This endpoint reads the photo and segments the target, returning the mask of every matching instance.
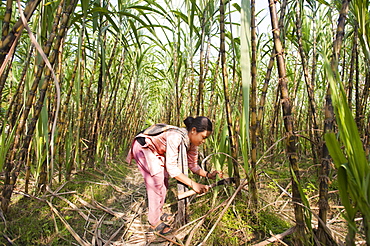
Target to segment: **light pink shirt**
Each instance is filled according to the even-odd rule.
[[[171,177],[175,177],[181,174],[182,172],[178,166],[178,161],[179,151],[182,139],[181,133],[174,131],[168,130],[156,136],[150,136],[141,134],[137,137],[145,137],[146,141],[146,145],[143,146],[143,151],[147,160],[147,161],[151,175],[155,175],[161,171],[165,168]],[[191,144],[187,151],[187,156],[188,166],[191,171],[195,172],[202,168],[197,164],[198,156],[198,147]]]

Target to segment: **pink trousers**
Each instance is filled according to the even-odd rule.
[[[158,224],[160,220],[160,216],[162,215],[163,211],[162,211],[165,200],[168,187],[168,175],[164,167],[162,172],[161,172],[152,176],[149,171],[148,164],[149,161],[144,154],[142,146],[136,141],[135,141],[132,147],[133,158],[135,159],[139,169],[144,179],[146,187],[148,202],[148,220],[150,224],[154,226]]]

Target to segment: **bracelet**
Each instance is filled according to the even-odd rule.
[[[207,170],[206,177],[207,178],[208,178],[209,172]]]

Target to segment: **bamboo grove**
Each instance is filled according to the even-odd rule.
[[[157,122],[179,125],[187,115],[205,115],[214,120],[215,130],[204,151],[209,153],[227,152],[232,158],[214,155],[211,162],[218,168],[228,165],[229,174],[238,178],[247,175],[253,206],[259,207],[258,173],[273,167],[273,161],[264,162],[265,156],[282,153],[291,170],[292,198],[296,222],[295,243],[301,245],[308,241],[327,246],[333,239],[325,225],[329,208],[328,198],[329,184],[338,170],[345,184],[341,191],[343,196],[350,196],[345,205],[349,228],[347,243],[352,246],[357,231],[354,222],[357,211],[362,216],[367,243],[370,244],[370,216],[366,210],[370,205],[368,154],[370,150],[369,127],[370,114],[368,108],[370,77],[370,25],[369,2],[365,0],[316,0],[281,1],[267,0],[270,25],[268,32],[259,31],[262,15],[255,10],[255,1],[187,1],[176,6],[176,1],[145,1],[67,0],[49,1],[31,0],[27,2],[8,0],[1,5],[2,37],[0,44],[0,61],[1,67],[0,86],[1,112],[0,165],[2,176],[1,210],[8,211],[14,186],[24,181],[26,193],[42,192],[46,187],[70,178],[72,171],[102,166],[109,159],[120,158],[125,155],[133,135],[144,127]],[[312,216],[300,178],[300,162],[309,159],[318,171],[317,182],[319,189],[319,217],[321,222],[314,238],[310,220]],[[358,138],[356,149],[364,155],[361,161],[352,160],[351,141]],[[362,164],[359,183],[351,187],[351,173]],[[355,135],[346,135],[347,127],[354,130]],[[335,158],[333,168],[330,152]]]

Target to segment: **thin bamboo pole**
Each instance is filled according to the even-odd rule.
[[[312,144],[312,152],[315,165],[317,162],[317,154],[320,150],[316,147],[321,143],[321,139],[318,130],[319,129],[316,110],[317,108],[314,92],[314,88],[312,83],[309,77],[308,63],[305,52],[303,48],[302,29],[302,12],[301,14],[302,4],[298,0],[296,10],[296,22],[297,32],[298,48],[301,60],[301,63],[303,71],[306,87],[310,108],[310,122],[312,122],[313,133],[314,137],[314,141],[317,145]]]
[[[299,185],[300,175],[299,171],[297,151],[296,152],[297,137],[294,132],[293,117],[291,112],[292,108],[287,84],[286,69],[284,54],[282,43],[280,36],[280,30],[278,26],[278,21],[275,0],[269,0],[269,5],[272,28],[275,49],[277,54],[276,58],[279,76],[279,81],[284,122],[287,140],[286,145],[286,151],[289,158],[290,164],[292,171],[292,176],[291,180],[292,184],[292,199],[294,203],[294,209],[296,224],[296,233],[294,239],[294,243],[297,245],[303,245],[305,234],[305,228],[303,210],[301,206],[299,205],[302,201],[299,190]]]
[[[272,70],[274,66],[275,59],[276,53],[275,55],[275,51],[273,51],[268,64],[263,86],[261,92],[261,96],[259,102],[257,115],[256,128],[256,134],[257,140],[261,140],[262,129],[263,131],[262,126],[263,127],[261,123],[264,112],[266,99],[267,93],[268,88],[271,77]],[[262,140],[261,143],[263,142]]]
[[[21,18],[19,18],[19,19],[14,25],[7,35],[6,37],[3,37],[0,43],[0,65],[2,66],[6,56],[8,53],[13,43],[20,34],[22,31],[24,27]],[[30,19],[38,5],[40,4],[41,0],[30,0],[27,4],[25,8],[24,13],[25,16],[27,21]]]
[[[204,54],[204,49],[205,29],[205,24],[206,26],[205,19],[205,11],[203,11],[201,18],[201,41],[199,59],[200,66],[199,69],[199,82],[198,89],[197,102],[197,106],[196,115],[203,115],[204,113],[204,95],[203,95],[205,80],[205,72],[204,65],[205,67],[204,59],[205,61]]]
[[[23,94],[25,81],[27,73],[31,60],[34,49],[34,45],[31,45],[23,68],[18,86],[16,91],[12,98],[10,103],[9,104],[8,110],[6,116],[7,119],[10,119],[10,124],[12,129],[16,125],[16,120],[18,117],[22,107],[22,100],[23,102],[21,95]]]
[[[258,201],[257,178],[257,165],[256,167],[257,159],[257,99],[257,42],[256,27],[255,4],[255,0],[251,0],[251,47],[252,51],[251,56],[251,97],[250,101],[251,111],[251,125],[250,129],[251,145],[251,171],[249,183],[249,189],[251,193],[251,200],[253,208],[258,208]]]
[[[70,123],[68,119],[68,108],[72,108],[70,103],[72,95],[78,67],[79,61],[76,57],[74,64],[71,77],[69,81],[69,85],[66,92],[66,97],[64,101],[63,106],[61,110],[61,114],[59,118],[58,125],[59,132],[58,136],[56,140],[55,146],[58,146],[59,150],[59,154],[58,173],[58,181],[61,182],[62,180],[63,168],[63,164],[68,164],[69,160],[66,161],[67,163],[64,162],[65,158],[65,141],[69,141],[66,138]]]
[[[322,147],[321,160],[320,179],[320,183],[319,206],[320,208],[319,213],[319,217],[324,221],[326,221],[329,204],[328,203],[328,186],[330,167],[330,156],[325,142]],[[334,72],[338,69],[338,65],[340,54],[340,50],[343,42],[345,25],[346,16],[349,10],[349,1],[343,0],[338,21],[337,29],[336,33],[336,37],[333,44],[333,53],[331,63],[331,67]],[[330,84],[328,84],[327,92],[325,99],[325,114],[324,129],[324,133],[332,132],[334,129],[334,120],[335,122],[334,109],[332,104]],[[321,239],[328,241],[324,236],[320,236],[320,240]],[[349,228],[349,234],[352,234],[353,230]],[[319,225],[320,231],[325,230]]]
[[[273,112],[274,112],[273,116],[271,120],[271,124],[268,144],[269,146],[275,143],[277,138],[279,127],[280,129],[280,118],[278,117],[280,113],[280,102],[279,98],[280,84],[278,84],[278,87],[276,91],[276,95],[274,103],[274,108]],[[287,4],[288,6],[287,0],[283,0],[280,9],[280,14],[278,24],[280,31],[280,36],[283,48],[284,50],[284,41],[285,43],[284,34],[285,30],[284,29],[284,23],[286,12]],[[276,55],[276,52],[274,48],[272,52],[271,58],[275,59]],[[269,74],[269,69],[272,69],[273,64],[270,66],[268,66],[267,74],[266,77],[269,77],[268,72]],[[271,72],[270,70],[270,74],[271,76]],[[271,59],[270,62],[271,64]]]
[[[224,94],[226,119],[228,128],[230,148],[231,148],[231,156],[233,157],[233,164],[234,176],[236,179],[236,185],[239,185],[240,183],[239,165],[234,160],[236,160],[238,155],[237,152],[237,148],[236,143],[237,145],[236,137],[233,124],[231,119],[231,115],[232,111],[231,110],[229,90],[228,79],[228,74],[226,61],[225,38],[225,0],[221,0],[220,3],[220,44],[221,64],[223,84]]]
[[[102,118],[102,109],[103,97],[105,90],[105,83],[106,85],[105,76],[105,68],[106,70],[105,61],[105,52],[106,36],[105,32],[103,38],[100,43],[100,52],[99,57],[100,62],[98,82],[97,87],[97,91],[95,107],[93,128],[91,139],[90,151],[88,154],[88,166],[95,168],[95,163],[98,145],[98,137],[101,132]]]
[[[5,13],[4,17],[2,21],[3,22],[2,31],[2,40],[8,35],[9,31],[10,23],[12,12],[12,5],[13,1],[11,0],[7,0],[6,2]]]

